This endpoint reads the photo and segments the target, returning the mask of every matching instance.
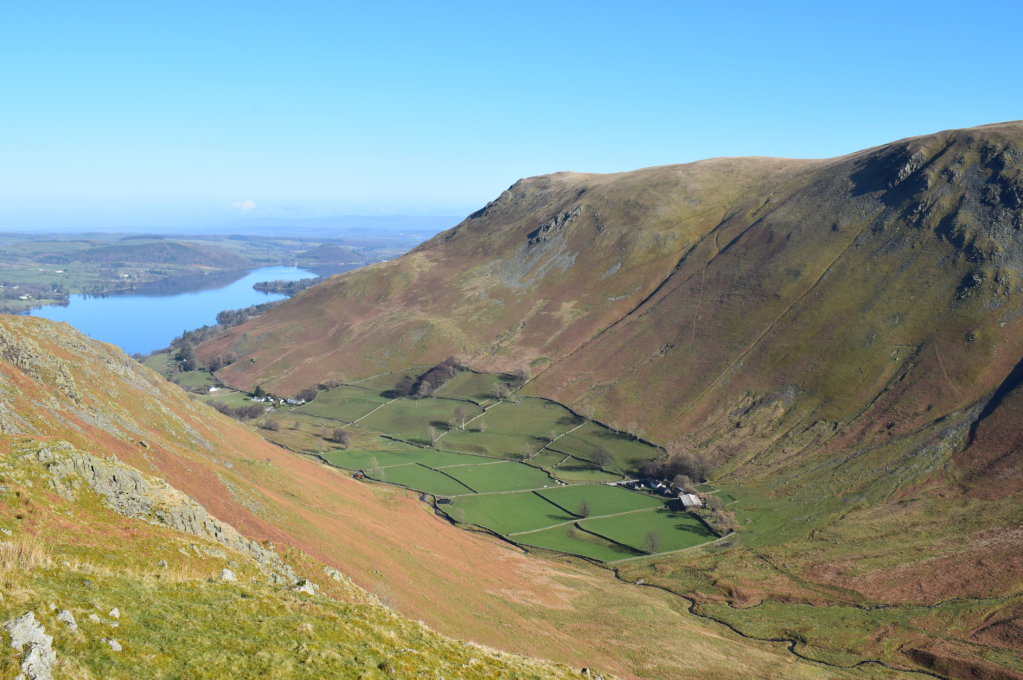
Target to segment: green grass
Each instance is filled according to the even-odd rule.
[[[489,410],[485,417],[488,427],[487,434],[498,434],[545,438],[552,431],[560,435],[584,422],[561,405],[548,400],[532,397],[522,397],[519,404],[507,400]]]
[[[149,368],[163,375],[167,375],[172,365],[176,363],[170,352],[165,352],[152,355],[142,363]]]
[[[652,531],[660,537],[660,552],[678,550],[708,542],[716,538],[714,534],[696,518],[686,512],[673,512],[665,508],[661,510],[649,510],[611,517],[586,520],[580,523],[584,529],[640,551],[644,550],[644,543],[647,533]]]
[[[456,498],[447,510],[456,519],[486,527],[500,534],[505,534],[540,529],[561,523],[570,521],[575,518],[532,492],[523,493],[463,496]]]
[[[536,489],[557,484],[547,474],[535,468],[515,462],[499,462],[480,465],[469,465],[444,468],[444,472],[457,479],[479,493]]]
[[[428,430],[431,426],[438,430],[446,429],[448,421],[454,417],[455,409],[460,406],[465,409],[468,418],[480,413],[480,409],[474,405],[441,399],[429,399],[417,400],[401,399],[372,414],[360,423],[365,429],[384,433],[394,437],[416,442],[429,443]]]
[[[212,400],[219,401],[233,407],[248,405],[252,403],[250,397],[245,393],[227,389],[223,389],[208,394],[196,395],[199,400],[207,403]]]
[[[473,429],[478,420],[468,426],[466,431],[454,431],[444,436],[437,445],[453,451],[513,459],[519,459],[523,457],[524,448],[528,447],[529,452],[533,453],[539,450],[547,443],[548,439],[538,439],[530,435],[500,434],[488,431],[481,433]],[[489,424],[489,413],[485,418]]]
[[[540,468],[551,468],[559,463],[565,458],[565,454],[548,449],[546,449],[527,460],[527,464]]]
[[[591,516],[609,515],[664,506],[662,501],[645,495],[617,487],[600,484],[581,484],[538,491],[538,494],[555,504],[569,511],[577,514],[581,503],[585,501],[589,506]]]
[[[363,380],[356,381],[353,385],[379,394],[391,391],[406,373],[416,377],[429,370],[430,366],[413,366],[406,370],[388,374],[381,375]]]
[[[490,400],[493,387],[499,383],[510,383],[510,378],[506,375],[475,373],[465,370],[436,391],[436,396],[457,399],[462,399],[474,402],[478,404]]]
[[[185,371],[174,374],[175,382],[180,385],[186,387],[207,387],[217,384],[212,375],[207,370],[196,370],[194,371]]]
[[[379,481],[404,485],[413,489],[436,495],[449,496],[472,493],[472,491],[444,474],[418,464],[412,464],[403,466],[383,468],[373,477]]]
[[[521,534],[510,537],[515,541],[523,544],[581,555],[608,562],[638,556],[640,553],[582,530],[571,524],[546,529],[526,534]]]
[[[600,470],[579,468],[567,469],[556,467],[550,470],[553,476],[565,482],[598,482],[615,481],[623,479],[622,475],[606,472]]]
[[[366,415],[390,400],[374,391],[352,386],[345,386],[319,393],[314,401],[294,410],[309,415],[337,420],[350,423]]]
[[[417,463],[430,467],[478,463],[482,460],[478,457],[424,449],[409,446],[407,450],[395,451],[363,450],[359,449],[324,453],[322,457],[331,464],[340,467],[350,469],[368,469],[373,466],[373,459],[376,459],[376,464],[381,467],[385,467]]]
[[[594,452],[598,447],[607,450],[616,461],[608,469],[615,469],[624,473],[631,470],[637,470],[642,463],[655,458],[662,454],[661,450],[637,440],[623,433],[617,435],[612,431],[592,422],[584,425],[567,436],[558,439],[554,446],[557,450],[562,451],[582,460],[592,461]]]

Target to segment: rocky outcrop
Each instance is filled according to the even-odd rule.
[[[114,459],[102,459],[76,449],[65,441],[28,453],[49,470],[53,490],[66,499],[72,499],[82,484],[103,497],[106,506],[121,515],[166,526],[191,535],[217,542],[229,549],[248,555],[273,583],[294,585],[299,580],[293,569],[281,560],[274,551],[245,538],[234,528],[210,515],[200,504],[163,481],[146,477],[136,470]]]
[[[8,621],[4,624],[4,628],[11,637],[11,647],[18,651],[23,653],[21,668],[22,677],[28,680],[52,680],[52,667],[56,660],[56,656],[52,649],[52,636],[47,635],[42,625],[36,621],[33,612],[28,612],[22,616]]]

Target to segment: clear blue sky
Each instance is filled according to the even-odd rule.
[[[561,170],[609,172],[730,155],[828,157],[931,131],[1023,118],[1018,28],[1023,22],[1023,2],[808,2],[804,3],[562,2],[483,3],[218,2],[6,2],[0,5],[0,229],[77,225],[88,228],[198,224],[244,217],[356,214],[467,214],[521,177]]]

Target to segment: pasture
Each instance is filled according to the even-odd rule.
[[[293,410],[313,416],[351,423],[366,415],[380,406],[386,403],[390,400],[374,391],[352,386],[343,386],[324,392],[320,392],[314,401]]]
[[[547,486],[553,486],[558,484],[541,470],[519,463],[506,461],[473,465],[459,465],[443,468],[444,472],[458,480],[478,493],[482,493],[537,489]]]
[[[645,461],[657,458],[662,453],[660,449],[635,439],[624,433],[615,434],[613,431],[595,423],[591,422],[584,425],[567,436],[561,438],[551,447],[581,460],[587,461],[598,467],[594,462],[595,451],[599,448],[607,451],[615,461],[606,467],[607,470],[613,470],[625,474],[629,471],[635,471]]]
[[[418,464],[381,468],[371,475],[376,480],[403,485],[416,490],[436,495],[449,496],[473,493],[470,489],[442,473]]]
[[[692,547],[714,540],[716,536],[698,519],[686,512],[674,512],[665,508],[636,512],[623,515],[591,519],[580,522],[580,526],[591,532],[643,552],[647,533],[652,532],[658,536],[660,544],[658,552],[667,552]]]
[[[570,512],[582,516],[579,511],[581,504],[585,502],[589,507],[589,516],[609,515],[653,508],[662,507],[663,502],[655,498],[621,488],[598,484],[579,484],[575,485],[537,491],[539,495]]]
[[[608,562],[638,556],[640,553],[578,528],[575,524],[554,527],[511,537],[516,543],[580,555]]]
[[[480,408],[473,404],[443,399],[429,399],[415,400],[401,399],[375,412],[360,423],[364,428],[384,433],[397,438],[424,444],[430,444],[429,430],[432,426],[437,431],[442,432],[447,429],[449,420],[453,419],[456,408],[461,407],[465,410],[467,419],[481,412]]]
[[[479,525],[502,535],[545,528],[557,524],[571,521],[576,518],[531,492],[520,493],[462,496],[455,498],[446,511],[458,520]]]
[[[332,451],[320,455],[330,463],[338,467],[355,470],[367,470],[375,466],[383,468],[406,465],[415,463],[431,467],[446,465],[454,465],[479,462],[481,458],[419,448],[406,445],[406,448],[395,451],[388,451],[356,449],[340,451]]]
[[[492,374],[476,373],[469,371],[463,371],[437,390],[435,394],[439,397],[471,401],[477,404],[481,404],[492,399],[491,393],[495,385],[500,383],[509,384],[511,380],[510,376],[499,374]]]

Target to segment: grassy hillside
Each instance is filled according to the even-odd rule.
[[[687,613],[685,601],[663,590],[624,585],[610,572],[579,561],[544,562],[490,536],[468,533],[439,518],[413,494],[363,482],[266,442],[245,426],[219,415],[111,346],[95,342],[66,325],[35,318],[0,316],[0,461],[4,466],[0,524],[29,555],[4,572],[3,622],[30,612],[54,639],[56,653],[78,677],[121,677],[130,665],[135,674],[170,677],[238,662],[255,672],[284,675],[346,673],[354,659],[374,666],[367,678],[388,672],[404,678],[455,658],[484,665],[442,671],[444,677],[485,677],[506,663],[506,675],[572,676],[567,670],[466,647],[465,657],[443,657],[457,648],[409,621],[423,621],[439,634],[622,677],[727,678],[743,675],[770,678],[853,678],[861,673],[806,663],[790,653],[784,644],[746,639],[719,624]],[[221,527],[234,527],[245,538],[231,545],[270,547],[299,578],[310,578],[330,598],[310,601],[290,584],[266,581],[250,556],[215,540],[216,533],[188,537],[168,527],[112,513],[97,490],[67,483],[75,498],[67,501],[51,483],[53,473],[39,457],[41,447],[59,456],[82,451],[110,467],[130,466],[153,488],[168,482],[167,499],[181,491],[202,505]],[[61,608],[72,612],[83,631],[73,636],[54,618]],[[231,560],[239,564],[237,586],[215,579]],[[6,645],[4,674],[15,675],[19,656]],[[402,619],[376,608],[364,613],[360,598],[383,602]],[[326,577],[323,567],[341,570],[352,582]],[[123,644],[119,654],[102,645],[103,637]],[[115,606],[123,613],[116,631],[109,612]],[[899,673],[877,670],[876,677],[899,677]],[[145,507],[127,504],[152,519]],[[95,612],[102,623],[87,620]]]
[[[619,574],[695,597],[741,631],[805,641],[816,657],[844,663],[867,657],[925,667],[955,678],[985,672],[986,663],[1021,674],[1023,561],[1019,420],[1023,249],[1023,123],[1009,123],[909,139],[832,160],[724,159],[610,175],[557,174],[522,180],[464,222],[398,259],[328,280],[201,349],[200,355],[234,350],[243,358],[221,376],[241,388],[259,384],[284,393],[319,382],[327,374],[359,378],[463,354],[479,370],[527,369],[535,376],[524,392],[559,400],[578,412],[590,405],[603,424],[635,422],[648,438],[672,451],[701,452],[716,466],[711,480],[727,497],[741,529],[724,552],[705,551],[644,564]],[[741,612],[762,602],[781,609],[764,620]],[[893,621],[862,614],[879,607],[905,607]],[[855,640],[840,632],[846,624],[865,633]]]

